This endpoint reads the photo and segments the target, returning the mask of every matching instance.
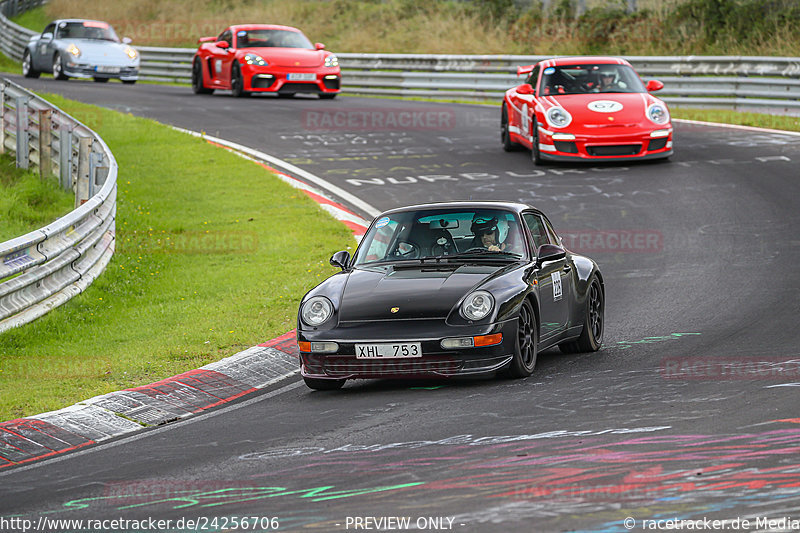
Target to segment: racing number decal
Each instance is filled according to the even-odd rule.
[[[561,281],[560,272],[555,272],[551,274],[553,289],[553,295],[554,301],[559,301],[562,297],[562,285]]]

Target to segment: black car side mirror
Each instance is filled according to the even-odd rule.
[[[348,266],[351,257],[349,252],[345,250],[334,253],[330,260],[330,265],[338,267],[344,271]]]
[[[540,265],[546,262],[558,260],[562,259],[566,257],[566,250],[560,246],[549,244],[542,244],[537,251],[537,263]]]

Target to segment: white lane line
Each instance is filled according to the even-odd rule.
[[[794,132],[794,131],[770,129],[750,126],[709,122],[685,119],[671,118],[672,122],[719,127],[744,130],[776,134],[783,134],[793,136],[800,136],[800,132]]]

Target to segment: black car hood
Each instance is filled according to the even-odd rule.
[[[481,283],[509,265],[493,264],[438,264],[432,265],[374,267],[365,269],[355,269],[350,273],[341,297],[339,322],[397,319],[432,318],[446,318],[460,299]],[[392,308],[398,309],[392,314]]]

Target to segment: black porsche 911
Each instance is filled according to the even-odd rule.
[[[341,270],[304,295],[299,308],[297,334],[303,379],[311,389],[330,390],[342,387],[347,379],[442,377],[499,373],[525,378],[533,372],[539,351],[556,345],[567,353],[599,350],[603,339],[604,287],[602,276],[595,261],[565,250],[547,217],[539,210],[524,204],[496,202],[454,202],[411,206],[387,211],[373,221],[352,258],[347,250],[335,253],[330,262]]]

